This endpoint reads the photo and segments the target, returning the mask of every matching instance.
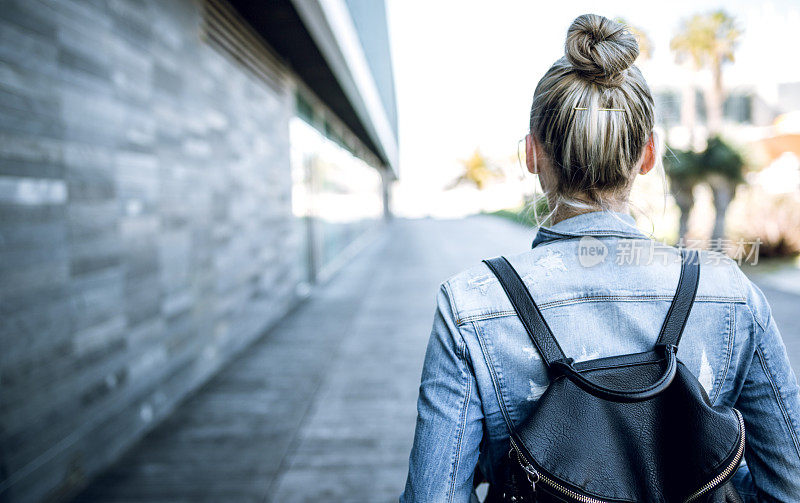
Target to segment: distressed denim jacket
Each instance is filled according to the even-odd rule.
[[[405,490],[401,502],[474,502],[473,475],[476,463],[490,483],[496,481],[509,447],[509,432],[530,414],[549,383],[546,368],[497,280],[482,263],[445,281],[441,286],[419,390],[418,417]],[[749,501],[800,502],[800,392],[782,340],[764,295],[739,269],[736,262],[720,254],[702,252],[698,292],[679,347],[678,356],[704,387],[712,403],[737,407],[746,421],[746,459],[733,481]],[[565,353],[577,361],[652,350],[676,288],[680,269],[679,249],[654,242],[636,228],[633,218],[620,212],[592,212],[566,219],[550,227],[539,227],[531,250],[508,258],[528,287]]]

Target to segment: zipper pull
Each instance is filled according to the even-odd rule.
[[[523,466],[525,472],[528,480],[531,485],[532,490],[535,494],[536,488],[536,483],[538,483],[540,479],[539,473],[536,470],[532,465],[528,464],[529,465]]]

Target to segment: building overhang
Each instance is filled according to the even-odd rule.
[[[370,70],[354,24],[344,0],[231,0],[231,3],[303,82],[361,141],[384,165],[390,175],[396,178],[398,162],[398,142],[380,98],[376,82]]]

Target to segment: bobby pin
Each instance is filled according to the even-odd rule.
[[[625,112],[625,110],[624,109],[612,108],[599,108],[596,110],[601,111],[610,111]],[[579,111],[584,111],[589,109],[585,107],[584,107],[574,107],[574,110]]]

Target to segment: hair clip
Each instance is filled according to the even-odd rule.
[[[601,111],[610,111],[625,112],[625,110],[624,109],[612,108],[599,108],[596,110]],[[584,107],[574,107],[574,110],[579,111],[585,111],[589,109],[585,107]]]

